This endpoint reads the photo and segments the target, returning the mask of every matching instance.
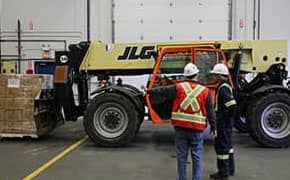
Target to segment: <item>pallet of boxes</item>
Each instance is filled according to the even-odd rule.
[[[38,100],[42,89],[43,81],[43,77],[38,75],[10,75],[0,74],[0,137],[33,137],[35,138],[48,133],[54,128],[55,124],[56,123],[52,123],[53,119],[48,118],[49,110],[48,106],[39,106]]]

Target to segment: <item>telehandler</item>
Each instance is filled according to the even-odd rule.
[[[209,72],[216,63],[223,63],[228,66],[230,73],[229,78],[234,90],[239,107],[236,117],[236,128],[242,131],[248,131],[254,139],[263,146],[274,147],[287,147],[290,143],[290,90],[282,84],[287,78],[287,40],[237,40],[236,41],[188,42],[164,43],[133,43],[105,44],[97,41],[85,42],[69,45],[69,51],[56,51],[55,84],[54,94],[56,114],[66,120],[74,121],[83,116],[83,124],[87,134],[97,145],[111,147],[122,146],[131,142],[138,132],[146,114],[145,105],[148,109],[148,116],[154,124],[162,124],[170,122],[171,112],[171,101],[162,97],[151,97],[132,85],[122,83],[121,79],[115,84],[105,84],[93,92],[89,92],[89,79],[96,76],[101,81],[107,82],[111,76],[131,76],[149,74],[148,88],[167,85],[183,81],[182,73],[185,65],[189,62],[195,63],[200,70],[200,82],[210,89],[214,101],[216,85],[212,84],[208,76]],[[163,83],[157,83],[157,76],[162,78]],[[76,89],[78,94],[77,102],[74,97]],[[78,87],[73,91],[73,84]]]

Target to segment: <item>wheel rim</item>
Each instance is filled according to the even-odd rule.
[[[106,103],[99,106],[94,114],[94,126],[97,132],[102,136],[106,138],[114,138],[118,137],[122,135],[126,129],[128,125],[128,116],[124,108],[119,105],[120,104],[112,103]]]
[[[262,114],[262,127],[265,133],[272,138],[277,139],[281,139],[287,137],[290,133],[289,107],[287,104],[281,103],[275,103],[271,104],[265,108]]]

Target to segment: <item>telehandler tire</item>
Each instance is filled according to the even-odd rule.
[[[257,142],[264,146],[271,147],[288,147],[290,144],[290,96],[285,93],[273,93],[260,97],[249,109],[248,122],[250,134]]]
[[[127,144],[132,141],[135,136],[138,126],[139,121],[137,111],[135,107],[131,101],[125,97],[121,95],[114,93],[105,93],[95,97],[91,101],[87,106],[84,118],[84,127],[89,137],[98,145],[106,147],[114,147],[123,146]]]

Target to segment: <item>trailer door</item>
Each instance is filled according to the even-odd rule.
[[[159,41],[159,42],[166,41],[181,41],[204,40],[226,40],[229,38],[230,20],[229,13],[230,15],[231,5],[230,0],[157,0],[137,0],[114,0],[113,7],[113,38],[115,42],[138,42],[142,41],[146,42]]]

